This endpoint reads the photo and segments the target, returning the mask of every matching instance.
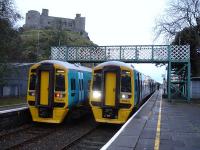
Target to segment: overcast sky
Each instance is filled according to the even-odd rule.
[[[43,8],[49,9],[49,15],[52,16],[71,18],[73,19],[78,12],[81,16],[86,17],[86,30],[88,33],[91,40],[95,43],[99,45],[138,45],[167,44],[157,41],[158,42],[153,42],[154,35],[153,30],[153,26],[155,25],[155,21],[156,17],[160,15],[164,10],[166,6],[166,0],[55,0],[16,0],[16,5],[21,15],[25,18],[25,15],[28,10],[36,10],[41,12]],[[161,74],[164,74],[165,67],[157,68],[152,65],[136,65],[136,68],[142,72],[153,77],[155,79],[161,81]],[[26,22],[24,19],[18,24],[22,25]]]

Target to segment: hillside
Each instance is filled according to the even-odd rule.
[[[29,62],[40,61],[38,60],[48,59],[50,55],[50,50],[51,46],[60,46],[64,45],[71,46],[88,46],[95,45],[91,40],[90,42],[89,38],[85,38],[78,33],[69,31],[61,31],[55,30],[46,29],[42,30],[29,30],[20,32],[21,41],[21,45],[22,55],[25,60],[23,61]]]

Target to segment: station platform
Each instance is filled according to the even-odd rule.
[[[5,130],[7,129],[16,127],[28,122],[31,120],[31,116],[29,111],[28,109],[28,105],[26,104],[15,104],[17,105],[13,105],[1,106],[0,109],[0,132],[1,130]]]
[[[172,103],[166,99],[162,99],[161,91],[156,91],[151,97],[139,110],[138,112],[134,114],[108,142],[100,149],[115,150],[161,150],[200,150],[200,103],[189,103],[181,101],[175,101]]]
[[[25,103],[23,103],[21,104],[8,105],[2,106],[0,108],[0,114],[2,114],[12,112],[23,110],[28,109],[28,105]]]

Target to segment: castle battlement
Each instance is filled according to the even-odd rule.
[[[39,12],[35,10],[31,10],[26,13],[26,19],[25,23],[23,27],[26,29],[54,29],[63,30],[67,30],[75,32],[79,32],[86,35],[87,33],[85,30],[85,17],[81,17],[81,14],[76,14],[76,17],[73,19],[57,17],[50,16],[48,15],[49,11],[48,9],[42,9],[42,13]]]

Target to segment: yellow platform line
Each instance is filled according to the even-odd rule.
[[[157,126],[156,136],[155,141],[154,150],[159,150],[160,142],[160,138],[161,124],[161,112],[162,102],[162,98],[161,96],[159,111],[158,119]]]

